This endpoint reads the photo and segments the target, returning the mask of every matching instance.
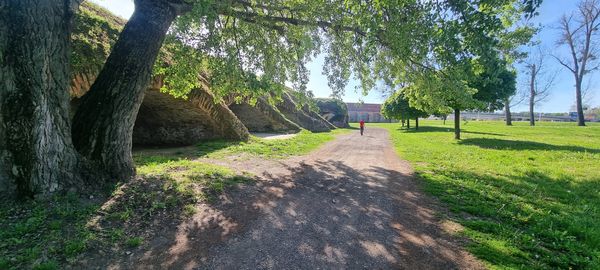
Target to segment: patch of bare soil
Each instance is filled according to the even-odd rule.
[[[260,138],[268,140],[285,139],[289,139],[294,137],[298,134],[287,134],[269,133],[253,133],[251,134]]]
[[[148,240],[138,247],[124,250],[105,251],[101,254],[93,251],[83,257],[73,268],[144,269],[321,269],[484,269],[483,265],[461,248],[459,240],[452,237],[451,232],[460,229],[440,219],[436,213],[444,210],[436,206],[435,201],[422,193],[409,165],[398,158],[394,151],[386,130],[371,128],[362,136],[357,132],[341,136],[309,155],[284,161],[244,159],[238,162],[213,160],[208,161],[258,175],[258,180],[250,184],[244,184],[226,192],[213,204],[199,203],[197,212],[189,217],[161,218],[135,229],[152,232],[147,234]]]

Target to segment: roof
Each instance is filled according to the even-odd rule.
[[[379,113],[381,110],[381,104],[377,104],[359,103],[346,103],[349,112],[353,111],[356,112],[374,112]]]

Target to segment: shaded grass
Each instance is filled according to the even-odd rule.
[[[454,141],[451,125],[443,126],[440,121],[423,121],[419,131],[399,130],[399,124],[378,124],[391,131],[394,144],[400,156],[412,163],[418,176],[424,180],[425,191],[441,199],[455,215],[454,219],[466,228],[462,233],[470,239],[469,250],[485,262],[492,269],[600,269],[600,181],[600,125],[595,124],[582,128],[570,123],[540,123],[535,127],[528,127],[524,122],[508,128],[500,122],[470,122],[464,127],[463,140]]]
[[[337,134],[350,131],[341,129],[326,133],[312,133],[304,130],[291,139],[269,140],[252,137],[249,142],[213,141],[200,144],[190,152],[180,151],[160,155],[140,153],[133,154],[139,178],[128,183],[121,183],[110,187],[92,197],[81,197],[74,193],[58,196],[42,201],[8,202],[0,204],[0,269],[60,269],[76,260],[86,252],[92,250],[103,250],[105,254],[123,254],[117,250],[131,250],[145,245],[147,240],[153,238],[157,224],[179,221],[195,215],[199,203],[216,203],[220,194],[237,184],[252,181],[251,175],[237,173],[224,167],[203,163],[196,158],[201,157],[224,157],[241,154],[273,159],[305,154],[334,139]]]
[[[80,199],[77,195],[71,193],[64,196],[56,196],[47,201],[29,201],[17,203],[3,203],[0,207],[0,269],[19,269],[23,268],[46,269],[58,269],[58,260],[67,261],[72,259],[87,247],[88,243],[95,238],[94,233],[85,226],[88,218],[94,214],[100,206],[96,203]]]
[[[182,160],[178,161],[159,162],[155,161],[137,168],[140,178],[125,184],[119,184],[106,193],[99,193],[96,198],[83,198],[73,193],[63,196],[56,196],[44,201],[9,202],[0,206],[0,269],[61,269],[66,265],[77,260],[79,255],[89,250],[104,250],[106,254],[122,254],[114,250],[134,249],[145,244],[143,240],[152,238],[155,226],[176,221],[180,221],[193,215],[198,204],[204,202],[213,203],[218,199],[218,195],[234,185],[251,181],[250,176],[237,174],[226,168],[194,161]]]

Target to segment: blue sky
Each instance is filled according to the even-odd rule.
[[[536,38],[540,40],[543,47],[550,51],[555,55],[564,55],[565,51],[563,48],[557,48],[555,44],[558,37],[558,32],[556,29],[558,20],[563,13],[573,12],[576,8],[578,0],[544,0],[542,5],[539,10],[540,15],[533,20],[534,23],[539,24],[543,27],[541,32]],[[559,72],[549,98],[542,104],[538,106],[537,111],[544,112],[565,112],[569,111],[575,100],[574,88],[574,79],[570,73],[553,59],[549,58],[547,61],[549,70]],[[327,97],[332,93],[328,86],[326,77],[322,74],[322,68],[323,58],[319,57],[307,65],[311,72],[308,87],[318,97]],[[362,96],[361,91],[355,92],[356,81],[351,81],[346,88],[346,92],[343,98],[345,102],[356,102],[361,100],[367,103],[381,103],[385,98],[382,94],[376,91],[372,91],[368,96]],[[114,13],[124,18],[129,18],[134,9],[133,1],[127,0],[91,0],[105,7]],[[598,77],[598,73],[593,73],[591,83],[589,103],[593,106],[600,106],[600,82],[594,78]],[[527,105],[523,104],[512,109],[516,112],[527,110]],[[519,80],[522,79],[521,73],[519,73]],[[520,82],[517,87],[522,87]]]

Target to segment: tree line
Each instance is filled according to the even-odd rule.
[[[512,125],[511,108],[527,99],[531,126],[535,126],[535,106],[546,100],[555,82],[557,72],[547,69],[550,56],[573,75],[575,88],[577,120],[579,126],[585,126],[583,97],[584,91],[583,86],[585,77],[600,67],[597,56],[599,47],[596,40],[600,26],[600,0],[582,0],[574,13],[562,15],[558,29],[561,35],[556,44],[568,49],[569,57],[563,58],[550,54],[539,45],[539,41],[531,42],[532,38],[541,30],[528,22],[532,18],[506,14],[506,20],[515,22],[521,20],[521,23],[505,29],[498,34],[495,58],[480,59],[475,57],[468,63],[463,63],[463,69],[468,72],[451,73],[453,77],[462,78],[462,81],[444,82],[442,78],[438,84],[433,84],[432,80],[414,81],[410,84],[394,89],[382,107],[382,113],[388,118],[405,120],[412,118],[416,120],[416,116],[427,117],[434,114],[444,116],[454,112],[455,122],[455,138],[460,140],[460,110],[494,111],[504,108],[507,125]],[[523,64],[527,91],[517,97],[516,64]],[[529,51],[523,51],[522,46],[528,47]],[[519,7],[525,10],[528,6],[524,5]],[[440,72],[457,72],[440,70]]]

